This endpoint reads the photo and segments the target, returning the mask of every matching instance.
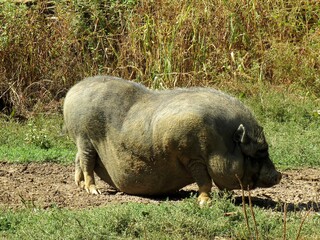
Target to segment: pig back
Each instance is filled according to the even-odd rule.
[[[108,129],[120,129],[128,111],[143,95],[147,94],[149,90],[141,85],[133,82],[123,80],[119,78],[107,76],[97,76],[88,78],[80,82],[70,89],[66,96],[64,104],[64,111],[65,126],[70,136],[74,139],[78,136],[86,136],[93,140],[98,139],[105,138],[107,133]]]

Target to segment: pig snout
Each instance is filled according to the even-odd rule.
[[[256,186],[259,187],[264,188],[271,187],[277,184],[279,184],[282,178],[282,174],[276,170],[270,171],[272,172],[261,174]]]
[[[276,172],[271,180],[271,184],[274,185],[279,184],[282,178],[282,174],[280,172],[276,171]]]

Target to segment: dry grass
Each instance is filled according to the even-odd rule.
[[[267,1],[244,0],[224,1],[189,1],[183,0],[178,3],[169,0],[151,1],[117,0],[109,1],[63,1],[35,0],[22,5],[8,1],[0,1],[0,108],[8,114],[26,114],[55,106],[72,84],[86,76],[98,74],[110,74],[140,81],[153,88],[169,88],[177,86],[214,86],[238,93],[254,94],[264,85],[283,86],[290,91],[297,91],[318,96],[320,87],[319,71],[320,63],[320,23],[319,19],[320,5],[318,1],[287,0]]]

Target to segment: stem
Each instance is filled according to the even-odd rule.
[[[299,239],[302,228],[302,226],[303,226],[305,221],[310,213],[312,209],[310,208],[308,212],[307,212],[302,220],[300,225],[299,228],[298,233],[296,239],[297,240]]]
[[[286,229],[287,215],[287,203],[285,203],[284,206],[284,217],[283,222],[284,220],[283,227],[283,240],[286,240]]]
[[[259,233],[257,227],[257,225],[255,217],[255,212],[254,214],[251,198],[251,192],[249,188],[248,187],[249,197],[249,203],[251,214],[253,218],[255,230],[256,239],[258,240],[259,238]]]
[[[241,182],[241,181],[237,175],[236,176],[237,180],[238,179],[241,189],[242,197],[242,204],[244,215],[246,221],[246,225],[250,236],[251,236],[251,240],[252,238],[250,229],[249,222],[246,210],[246,207],[245,198],[243,186]]]

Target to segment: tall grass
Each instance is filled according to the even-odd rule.
[[[76,0],[66,1],[43,0],[31,1],[27,4],[19,4],[8,1],[0,1],[0,108],[8,114],[27,114],[32,111],[43,110],[44,104],[49,109],[57,105],[69,87],[85,76],[99,74],[109,74],[137,80],[155,88],[170,88],[176,86],[214,86],[236,92],[256,94],[261,85],[281,86],[291,91],[319,96],[320,82],[319,74],[320,58],[320,23],[319,19],[320,5],[318,1],[286,0],[269,1],[243,0],[226,1],[216,0],[189,1],[185,0],[178,2],[166,0],[153,1],[121,0],[103,0],[97,1]]]

